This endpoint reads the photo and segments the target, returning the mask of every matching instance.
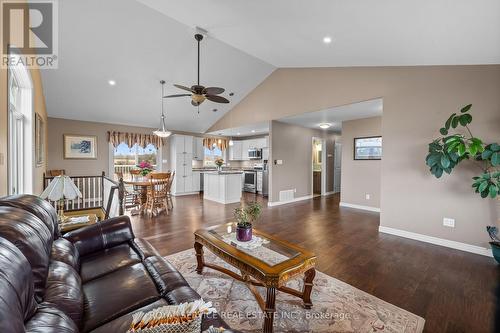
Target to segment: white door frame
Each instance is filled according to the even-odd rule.
[[[326,175],[327,171],[326,166],[327,166],[326,161],[327,154],[326,153],[327,149],[326,148],[326,139],[319,137],[312,137],[311,142],[311,150],[314,143],[314,141],[321,141],[322,146],[321,161],[321,196],[325,195],[326,191]],[[311,195],[315,194],[314,193],[314,168],[313,157],[311,154],[311,170],[310,174],[311,180]]]

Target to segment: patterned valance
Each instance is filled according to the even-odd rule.
[[[222,150],[226,150],[228,146],[228,140],[223,138],[204,138],[203,141],[203,146],[209,149],[213,149],[214,145],[215,144],[218,148]]]
[[[137,143],[140,147],[144,148],[150,144],[154,145],[156,149],[157,148],[162,147],[163,143],[163,139],[153,134],[129,133],[126,132],[108,131],[108,141],[115,147],[122,143],[126,143],[130,147],[134,146]]]

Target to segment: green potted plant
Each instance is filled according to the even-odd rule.
[[[262,206],[256,202],[252,202],[248,204],[244,208],[240,207],[235,209],[234,216],[237,222],[236,233],[236,237],[238,241],[246,242],[252,240],[252,225],[257,221],[260,216],[262,211]]]
[[[442,136],[432,141],[429,145],[428,154],[426,158],[426,163],[430,168],[430,173],[439,179],[444,173],[451,174],[452,170],[460,163],[466,160],[476,163],[481,169],[481,173],[472,178],[472,188],[483,198],[497,199],[497,211],[500,212],[500,145],[497,143],[485,143],[479,138],[473,135],[468,125],[472,122],[472,116],[470,112],[472,105],[470,104],[462,107],[459,113],[453,113],[446,121],[444,125],[439,131]],[[493,226],[488,226],[487,230],[492,240],[490,243],[495,258],[500,264],[500,240],[497,235],[498,229]],[[465,129],[464,133],[459,133],[456,129],[461,127]],[[449,132],[455,130],[453,134]]]

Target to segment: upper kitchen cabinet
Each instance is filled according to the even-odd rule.
[[[175,154],[193,154],[193,136],[181,135],[176,134],[171,137],[171,142],[170,146],[175,152]]]
[[[193,140],[193,158],[194,160],[203,161],[204,159],[204,155],[203,138],[199,137],[194,137]]]
[[[267,136],[265,137],[257,138],[253,139],[241,140],[233,140],[233,146],[229,146],[229,160],[237,161],[244,160],[249,160],[248,154],[248,150],[253,148],[260,149],[269,147],[269,137]]]

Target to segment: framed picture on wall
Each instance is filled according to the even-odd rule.
[[[91,136],[64,134],[64,159],[97,159],[97,136]]]
[[[36,165],[37,167],[43,165],[44,161],[45,139],[45,133],[44,122],[40,115],[37,113],[35,113],[35,159]]]
[[[381,160],[382,156],[382,136],[374,136],[372,137],[366,137],[354,138],[354,160]]]

